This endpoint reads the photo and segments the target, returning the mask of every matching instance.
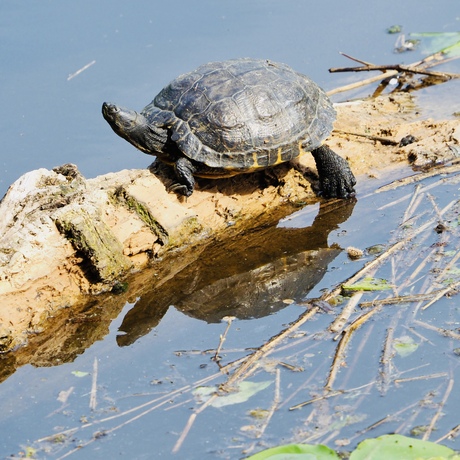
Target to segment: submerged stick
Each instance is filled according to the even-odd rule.
[[[443,174],[450,174],[460,172],[460,164],[456,164],[449,166],[445,166],[438,168],[434,168],[429,171],[406,177],[407,178],[399,179],[381,187],[376,190],[375,193],[378,193],[396,189],[397,188],[413,183],[419,182],[425,179],[437,176]]]
[[[257,432],[256,438],[262,437],[268,426],[270,421],[278,407],[281,399],[280,392],[280,377],[281,373],[278,367],[275,372],[275,387],[273,401],[266,417],[263,425],[258,433]]]
[[[411,302],[418,302],[424,300],[431,300],[435,296],[441,292],[444,292],[444,289],[422,294],[417,294],[398,296],[382,299],[378,299],[371,301],[361,302],[360,305],[361,308],[366,308],[378,305],[382,305],[399,304]]]
[[[387,329],[387,333],[384,347],[380,362],[381,366],[380,377],[380,395],[383,396],[386,394],[390,385],[391,366],[394,353],[392,349],[393,342],[394,338],[394,327],[390,327]]]
[[[447,433],[443,436],[434,441],[436,444],[440,443],[446,439],[450,439],[454,437],[457,437],[460,431],[460,424],[458,425],[457,425],[453,428]]]
[[[351,337],[351,334],[363,324],[372,316],[378,311],[380,310],[380,306],[378,306],[373,309],[363,314],[350,324],[344,331],[341,339],[337,347],[331,367],[329,375],[325,385],[325,390],[330,390],[335,380],[338,373],[339,369],[342,364],[345,354],[346,347]]]
[[[436,423],[441,415],[445,405],[448,399],[453,388],[454,382],[454,378],[450,378],[448,384],[442,400],[437,410],[428,427],[428,428],[424,434],[422,440],[426,441],[427,440],[428,440],[434,428]]]
[[[222,390],[226,391],[236,383],[243,380],[250,371],[253,366],[258,366],[258,361],[271,350],[280,342],[304,323],[310,319],[319,311],[319,307],[313,306],[311,309],[306,311],[300,315],[298,319],[293,322],[281,332],[270,339],[253,353],[247,357],[243,361],[225,383],[220,386]]]
[[[361,290],[360,292],[356,292],[352,295],[347,304],[336,318],[328,328],[330,332],[337,332],[341,330],[349,319],[351,315],[360,301],[364,293]]]
[[[90,401],[89,406],[92,411],[96,410],[97,402],[96,398],[97,390],[97,386],[98,366],[98,362],[97,358],[94,358],[93,368],[92,385],[90,396]]]

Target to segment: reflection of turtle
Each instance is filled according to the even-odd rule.
[[[264,225],[226,239],[222,241],[214,241],[200,251],[201,257],[197,257],[196,252],[184,254],[166,264],[159,261],[151,272],[145,271],[137,284],[143,288],[136,291],[137,300],[135,306],[128,311],[119,328],[120,334],[117,338],[119,346],[127,346],[156,327],[171,306],[192,317],[211,323],[220,322],[224,316],[235,316],[240,319],[260,318],[274,313],[287,306],[286,299],[303,300],[307,294],[323,277],[329,265],[342,250],[335,244],[329,246],[330,234],[349,218],[357,200],[322,201],[317,215],[310,227],[302,227],[306,223],[305,216],[282,223],[263,217]]]
[[[316,161],[322,192],[326,197],[346,197],[352,194],[355,180],[347,162],[321,143],[330,134],[335,116],[334,108],[324,92],[310,79],[285,65],[264,60],[238,59],[206,64],[192,72],[178,77],[162,90],[140,113],[104,103],[102,113],[115,132],[145,153],[156,155],[160,161],[173,165],[179,182],[173,189],[187,196],[192,194],[195,182],[193,176],[213,178],[228,177],[238,174],[251,172],[294,159],[306,151],[311,151]]]

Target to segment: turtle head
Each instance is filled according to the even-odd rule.
[[[120,107],[114,104],[104,102],[102,106],[102,114],[105,119],[117,134],[145,153],[155,155],[162,150],[167,138],[167,134],[166,130],[151,126],[145,116],[138,112]]]

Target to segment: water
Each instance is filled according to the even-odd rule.
[[[0,90],[2,105],[0,132],[2,147],[0,154],[0,197],[14,180],[27,171],[41,167],[49,168],[69,162],[77,164],[86,178],[121,169],[146,167],[150,160],[115,137],[100,114],[102,101],[108,100],[133,109],[140,109],[149,102],[163,86],[178,75],[191,70],[204,62],[244,56],[266,58],[287,63],[310,76],[327,90],[362,76],[327,73],[327,68],[350,65],[338,52],[344,51],[363,59],[380,63],[418,60],[419,52],[396,56],[392,52],[395,37],[384,32],[392,24],[403,24],[406,31],[454,31],[458,30],[457,0],[444,0],[437,2],[410,0],[401,5],[380,4],[356,0],[346,5],[336,1],[315,2],[267,0],[220,2],[205,0],[193,4],[180,0],[172,8],[163,2],[140,0],[133,4],[116,0],[72,2],[68,0],[45,0],[40,2],[4,1],[0,7],[0,52],[3,64],[0,74]],[[72,79],[67,77],[95,61],[93,65]]]
[[[139,110],[172,78],[208,61],[244,56],[267,58],[287,63],[305,73],[328,90],[362,77],[351,74],[328,75],[327,68],[350,65],[338,52],[343,51],[375,63],[412,62],[422,57],[418,51],[399,56],[392,53],[395,37],[385,34],[386,27],[401,23],[407,31],[458,31],[458,0],[423,1],[409,0],[401,4],[375,3],[358,0],[311,2],[288,0],[174,2],[173,6],[157,1],[122,2],[115,0],[69,2],[44,0],[40,2],[5,1],[0,4],[0,47],[3,65],[0,72],[1,114],[0,197],[14,180],[27,171],[41,167],[49,168],[68,162],[76,163],[86,177],[127,168],[144,168],[151,161],[115,135],[100,114],[102,101],[108,100]],[[186,295],[182,305],[164,305],[164,315],[136,335],[137,328],[129,329],[126,319],[136,308],[136,299],[123,307],[116,320],[107,323],[107,335],[82,352],[53,361],[38,347],[34,366],[11,362],[14,358],[5,356],[4,369],[19,368],[0,385],[0,456],[26,452],[28,447],[51,449],[50,453],[39,451],[38,458],[58,457],[87,442],[87,447],[73,453],[72,458],[103,458],[119,456],[134,458],[168,458],[195,404],[189,393],[171,399],[169,411],[156,410],[115,430],[129,415],[88,427],[49,445],[36,443],[38,439],[91,421],[107,418],[214,374],[219,369],[204,350],[215,349],[226,324],[204,321],[200,314],[187,309]],[[241,428],[255,423],[246,410],[270,405],[273,386],[250,400],[250,405],[208,410],[199,416],[178,455],[187,458],[240,458],[252,438]],[[413,189],[391,192],[364,200],[364,185],[358,186],[359,199],[350,218],[327,232],[326,245],[366,247],[388,242],[407,204],[380,211],[380,207]],[[246,355],[245,347],[258,347],[303,311],[297,304],[288,305],[280,294],[278,308],[259,315],[258,319],[236,319],[225,343],[224,362]],[[317,295],[358,270],[357,264],[340,251],[326,265],[315,285],[297,289],[294,300]],[[401,406],[413,393],[421,396],[435,386],[417,382],[406,394],[393,391],[384,399],[376,392],[371,401],[375,408],[366,421],[346,429],[340,435],[350,436],[383,417],[390,405]],[[317,370],[326,373],[335,344],[320,341],[298,359],[308,372],[283,374],[283,383],[296,385]],[[290,412],[280,409],[263,441],[271,445],[283,442],[304,425],[309,412]],[[427,89],[425,105],[447,117],[459,108],[452,105],[452,95],[460,90],[456,81],[431,90],[449,104],[434,104]],[[371,380],[386,330],[373,324],[377,346],[371,347],[362,368],[365,377]],[[459,373],[451,351],[456,345],[431,332],[426,332],[426,337],[441,348],[454,374]],[[301,228],[310,226],[318,209],[299,212],[279,227]],[[438,356],[427,346],[411,360],[435,364],[445,371]],[[457,423],[454,410],[449,409],[438,430],[442,435]],[[365,383],[359,373],[347,372],[341,384],[351,386]],[[93,375],[97,376],[97,410],[89,408]],[[442,304],[453,324],[457,319],[454,299]],[[312,328],[319,331],[330,323],[328,315],[317,316]],[[457,194],[457,185],[448,186],[443,201]],[[377,435],[395,429],[393,425],[368,434]],[[113,430],[103,437],[92,438],[98,430]],[[446,71],[459,72],[457,63],[443,67]],[[444,317],[443,309],[434,311],[432,320]],[[400,367],[416,367],[418,363],[397,363]],[[308,391],[291,403],[311,397]],[[75,72],[92,63],[87,69],[69,79]],[[392,319],[390,309],[382,317]],[[284,397],[290,394],[287,387],[283,387]],[[218,376],[210,384],[224,380]],[[451,445],[459,450],[458,440]]]

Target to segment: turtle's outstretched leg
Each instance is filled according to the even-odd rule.
[[[327,198],[347,198],[355,195],[354,187],[356,180],[351,170],[347,161],[338,155],[327,146],[324,144],[311,152],[315,160],[318,172],[320,184],[320,194]]]
[[[186,196],[190,196],[193,192],[195,184],[195,180],[192,174],[195,172],[195,168],[192,163],[188,158],[184,157],[179,157],[174,164],[174,169],[179,183],[174,185],[169,189]]]

